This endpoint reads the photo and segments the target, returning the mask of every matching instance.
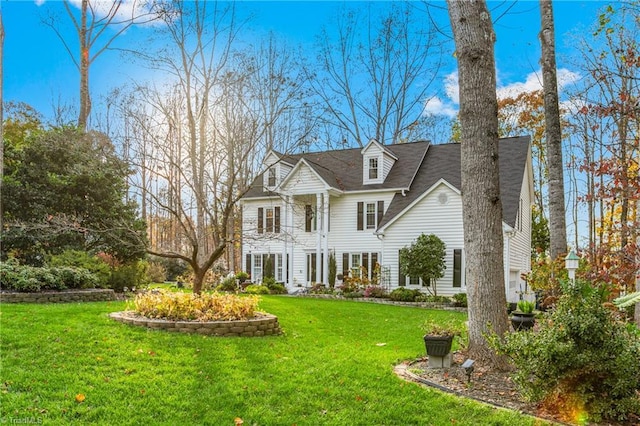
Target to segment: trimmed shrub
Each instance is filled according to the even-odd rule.
[[[225,321],[254,318],[259,300],[258,298],[249,296],[241,297],[236,295],[215,293],[196,295],[191,293],[175,292],[170,292],[159,290],[154,290],[148,292],[138,293],[134,301],[134,311],[144,317],[164,319],[178,321],[182,320],[209,321]]]
[[[246,287],[245,292],[251,294],[261,295],[264,294],[268,294],[270,293],[268,287],[261,285],[251,284]]]
[[[454,306],[461,307],[467,307],[468,305],[467,293],[458,293],[453,296],[452,297],[454,304]]]
[[[589,283],[578,280],[575,286],[567,283],[562,284],[563,293],[558,300],[555,309],[538,322],[538,332],[519,332],[506,335],[502,342],[496,335],[490,338],[492,346],[512,360],[516,368],[513,379],[526,399],[541,403],[545,410],[558,414],[566,420],[571,420],[570,415],[578,406],[588,413],[588,420],[598,422],[602,419],[625,420],[640,414],[640,399],[637,392],[640,387],[640,332],[636,326],[620,320],[619,315],[606,300],[607,290],[603,287],[592,287]]]
[[[279,283],[275,283],[277,284],[272,285],[269,289],[270,294],[287,294],[288,292],[286,288],[283,284]]]
[[[68,267],[81,268],[90,272],[98,281],[94,287],[107,287],[111,273],[111,268],[104,260],[97,256],[88,253],[84,251],[74,250],[65,250],[64,252],[58,255],[54,255],[50,256],[47,262],[48,266],[53,267]],[[88,288],[85,286],[79,286],[77,287],[69,287],[72,288]]]
[[[223,279],[219,285],[216,288],[217,291],[228,292],[235,292],[239,289],[236,283],[236,277],[233,275],[228,275],[227,277]]]
[[[388,293],[384,287],[372,285],[373,286],[367,286],[364,290],[363,295],[364,297],[377,298],[383,298],[388,297]]]
[[[423,297],[422,293],[416,289],[409,289],[401,287],[395,289],[389,294],[389,298],[394,301],[412,302],[416,301],[416,297]]]
[[[24,265],[20,265],[15,261],[11,260],[0,264],[0,284],[2,289],[6,290],[22,292],[57,291],[68,289],[94,288],[98,286],[100,282],[96,275],[82,268],[66,267],[58,267],[54,268],[42,267],[35,267]]]
[[[147,274],[148,262],[144,261],[139,261],[137,262],[118,266],[114,268],[109,279],[108,286],[116,292],[124,292],[125,288],[130,289],[141,288],[149,284],[149,282]]]
[[[149,262],[149,265],[147,273],[149,281],[157,283],[162,283],[166,281],[166,272],[165,268],[161,263],[157,262]]]

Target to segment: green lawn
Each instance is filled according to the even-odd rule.
[[[413,359],[425,353],[420,325],[428,316],[443,321],[465,321],[465,315],[458,313],[343,301],[264,296],[260,308],[278,316],[285,334],[277,337],[253,338],[219,338],[154,331],[122,324],[108,319],[107,313],[124,309],[124,302],[38,305],[2,305],[0,317],[2,345],[1,384],[1,422],[10,424],[18,419],[30,419],[47,424],[162,425],[234,425],[234,418],[241,417],[246,425],[536,425],[533,419],[402,381],[393,374],[392,367],[398,360]],[[81,394],[85,399],[80,404],[75,397]]]

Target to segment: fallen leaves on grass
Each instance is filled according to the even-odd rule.
[[[82,403],[86,398],[84,394],[80,393],[75,396],[75,401],[78,403]]]

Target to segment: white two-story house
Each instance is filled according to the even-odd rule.
[[[335,256],[338,276],[358,273],[363,265],[370,277],[377,262],[381,266],[380,276],[381,284],[391,290],[400,286],[424,289],[433,283],[422,283],[420,279],[401,275],[399,265],[399,249],[409,245],[422,233],[437,235],[446,245],[446,274],[435,283],[438,295],[451,295],[465,291],[464,245],[459,144],[432,145],[427,142],[384,145],[372,140],[363,148],[285,155],[272,151],[265,156],[264,171],[254,181],[241,202],[243,214],[242,249],[245,269],[255,283],[261,281],[266,258],[271,258],[276,280],[285,284],[289,290],[318,283],[328,283],[330,254]],[[529,137],[501,138],[499,150],[501,194],[503,206],[503,222],[505,285],[508,300],[516,302],[524,285],[519,275],[530,270],[532,175]]]

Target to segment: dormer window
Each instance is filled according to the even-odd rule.
[[[267,186],[272,188],[276,186],[276,170],[275,166],[268,169],[268,171]]]
[[[378,179],[378,158],[369,158],[369,165],[368,170],[369,178],[370,180],[374,180]]]

